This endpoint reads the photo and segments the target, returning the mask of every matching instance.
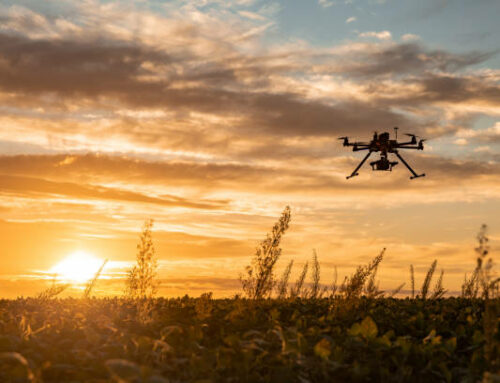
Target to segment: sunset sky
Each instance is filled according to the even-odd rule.
[[[98,1],[91,0],[25,1],[0,1],[0,297],[30,296],[43,290],[55,265],[74,253],[109,261],[104,280],[96,287],[99,294],[120,294],[124,288],[120,277],[134,260],[141,225],[148,218],[154,219],[153,237],[160,262],[161,295],[174,296],[212,291],[217,296],[228,296],[240,291],[238,277],[287,204],[292,208],[291,226],[285,237],[278,272],[293,258],[297,264],[293,276],[316,248],[321,263],[323,283],[331,283],[335,265],[341,278],[388,247],[379,274],[382,289],[389,290],[409,280],[409,264],[415,265],[418,285],[434,258],[445,271],[444,284],[450,291],[458,291],[465,272],[473,270],[475,238],[481,224],[488,224],[493,257],[500,263],[500,4],[497,0],[468,1],[464,0],[294,0],[270,1],[248,0]],[[391,131],[393,127],[428,138],[424,151],[406,154],[407,160],[427,177],[412,180],[401,163],[391,172],[372,172],[367,164],[356,178],[345,180],[364,155],[346,150],[337,138],[345,135],[366,141],[375,132]]]

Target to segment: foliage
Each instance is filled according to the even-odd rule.
[[[158,284],[156,280],[158,264],[155,254],[155,250],[152,238],[153,219],[149,219],[145,221],[140,238],[140,242],[137,246],[136,264],[129,270],[126,282],[126,293],[128,297],[133,298],[147,299],[153,297],[156,293]]]
[[[287,206],[283,212],[279,220],[274,226],[270,235],[268,234],[265,240],[263,240],[257,248],[256,253],[251,264],[245,268],[246,275],[241,275],[240,279],[244,291],[247,296],[252,299],[261,299],[270,296],[275,285],[274,268],[281,254],[281,250],[280,245],[282,237],[288,228],[291,216],[291,208]]]
[[[280,300],[214,299],[208,294],[199,298],[149,299],[154,313],[149,323],[138,321],[134,301],[119,298],[87,299],[54,299],[43,302],[35,299],[0,300],[0,382],[7,382],[198,382],[366,382],[478,382],[484,376],[492,382],[495,376],[485,352],[485,336],[482,320],[485,312],[484,300],[449,298],[434,300],[380,298],[376,299],[360,297],[356,306],[349,306],[344,298]],[[493,345],[500,344],[499,334],[493,334]]]

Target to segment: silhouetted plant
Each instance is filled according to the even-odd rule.
[[[349,277],[346,277],[340,287],[340,292],[345,299],[351,299],[358,298],[362,295],[363,289],[367,280],[376,270],[378,266],[382,260],[384,256],[386,248],[384,248],[379,255],[374,258],[368,265],[364,266],[359,266],[354,274]]]
[[[470,278],[465,274],[463,283],[461,289],[461,297],[468,299],[473,299],[477,298],[479,291],[479,277],[478,273],[479,269],[476,267],[472,273]]]
[[[95,286],[95,285],[103,270],[108,261],[106,258],[92,279],[87,282],[86,287],[83,294],[84,298],[89,298],[92,291]]]
[[[477,263],[475,271],[473,275],[475,274],[482,291],[482,296],[484,299],[484,307],[483,324],[485,344],[484,342],[484,350],[485,357],[490,370],[497,370],[500,366],[500,345],[495,340],[498,332],[499,316],[499,295],[498,290],[500,278],[494,278],[492,273],[493,265],[492,257],[488,257],[490,248],[489,245],[489,239],[487,235],[487,226],[483,224],[480,229],[476,237],[478,245],[475,249],[477,256]]]
[[[304,265],[302,270],[295,284],[292,288],[290,294],[291,297],[294,298],[300,297],[303,294],[304,284],[308,270],[308,265],[309,267],[308,260]]]
[[[309,298],[314,299],[320,298],[321,297],[323,292],[322,291],[320,284],[320,265],[318,259],[316,250],[313,250],[312,263],[312,276],[311,287],[309,295]]]
[[[52,281],[51,286],[41,292],[37,297],[37,299],[42,300],[48,300],[53,298],[60,294],[67,289],[70,285],[69,283],[58,283],[57,280],[57,274],[54,274],[53,277]]]
[[[283,212],[279,220],[274,226],[270,235],[268,234],[266,239],[260,243],[256,250],[256,253],[252,261],[252,264],[246,267],[246,276],[240,275],[240,280],[244,291],[247,296],[252,299],[260,299],[267,297],[271,294],[275,284],[274,275],[274,267],[281,254],[282,249],[280,247],[282,237],[288,228],[291,216],[290,207],[287,206]]]
[[[431,281],[437,265],[437,260],[434,260],[429,269],[424,280],[421,290],[420,294],[420,298],[424,300],[426,299],[428,294]]]
[[[410,271],[411,285],[411,289],[412,293],[411,294],[411,298],[414,299],[415,297],[415,284],[414,269],[412,263],[410,266]]]
[[[364,289],[365,295],[366,297],[371,298],[376,298],[382,296],[384,292],[379,290],[379,285],[378,281],[376,284],[375,280],[378,268],[378,264],[373,270],[370,275]]]
[[[431,299],[437,299],[442,298],[447,291],[448,290],[445,290],[442,283],[443,283],[444,270],[441,270],[440,276],[439,277],[436,283],[432,294]]]
[[[405,283],[403,283],[400,285],[395,289],[391,292],[390,296],[391,298],[396,296],[402,289],[405,285]]]
[[[332,297],[332,298],[336,296],[339,289],[339,287],[337,283],[338,281],[338,273],[337,266],[335,266],[334,269],[334,275],[333,280],[331,286],[331,290],[330,297]]]
[[[152,232],[153,220],[149,219],[145,221],[140,238],[140,242],[137,246],[136,264],[129,270],[126,282],[126,293],[129,298],[151,298],[156,294],[157,290],[158,282],[156,281],[158,264],[157,260],[155,257],[155,250],[152,238]]]
[[[288,264],[283,273],[277,288],[278,298],[279,299],[285,299],[287,295],[288,289],[288,284],[290,276],[294,261],[292,259]]]
[[[493,265],[493,261],[491,257],[488,258],[490,248],[489,243],[489,239],[487,236],[487,226],[483,224],[477,236],[478,245],[475,249],[477,256],[477,264],[476,268],[480,284],[482,288],[482,294],[485,299],[495,298],[495,294],[496,288],[500,282],[500,278],[494,278],[492,273]]]
[[[213,309],[213,305],[212,292],[208,292],[210,293],[203,293],[196,301],[195,306],[195,310],[197,317],[201,320],[205,320],[210,317]]]

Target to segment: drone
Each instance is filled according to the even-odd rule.
[[[348,179],[358,175],[358,171],[363,165],[373,152],[380,152],[380,160],[370,162],[373,171],[391,171],[394,166],[399,163],[396,161],[389,161],[388,156],[389,153],[394,153],[408,169],[412,175],[409,179],[413,179],[425,176],[425,174],[417,174],[399,153],[400,149],[424,150],[423,144],[426,139],[421,139],[417,141],[417,136],[413,134],[405,134],[410,137],[410,140],[406,142],[397,142],[397,135],[398,127],[394,127],[395,135],[395,139],[390,139],[390,134],[386,132],[379,134],[375,132],[370,143],[362,142],[349,142],[349,137],[339,137],[340,140],[343,140],[343,146],[352,146],[354,151],[368,150],[368,152],[359,164],[350,175],[345,178]]]

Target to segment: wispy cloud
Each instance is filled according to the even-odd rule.
[[[346,22],[346,24],[352,23],[353,22],[357,20],[357,18],[353,16],[348,18],[347,18],[345,22]]]
[[[318,3],[321,7],[326,8],[333,6],[335,3],[335,1],[329,0],[318,0]]]
[[[401,40],[406,42],[407,41],[415,41],[420,40],[420,36],[419,36],[415,34],[408,33],[401,36]]]
[[[392,37],[391,33],[388,31],[386,30],[378,32],[372,31],[363,32],[359,33],[359,36],[362,37],[375,38],[381,40],[390,40]]]

